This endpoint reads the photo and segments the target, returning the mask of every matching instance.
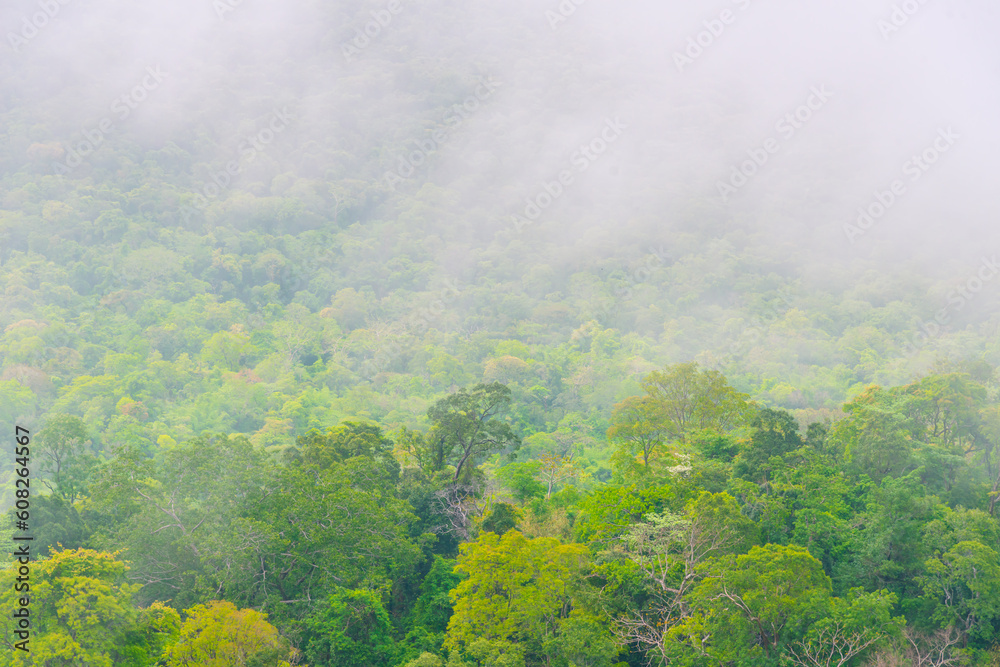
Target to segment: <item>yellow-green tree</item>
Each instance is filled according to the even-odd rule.
[[[528,538],[513,529],[502,536],[487,532],[474,541],[462,545],[455,570],[467,577],[450,593],[454,606],[454,614],[449,622],[445,646],[453,651],[481,653],[484,649],[482,641],[489,642],[494,648],[512,644],[540,642],[542,637],[554,634],[561,619],[565,617],[570,607],[570,583],[583,564],[585,547],[575,544],[562,544],[555,538]]]
[[[185,611],[187,618],[182,625],[176,642],[167,647],[165,654],[167,667],[289,667],[298,661],[298,653],[267,620],[267,615],[251,609],[238,610],[232,603],[224,601],[212,601],[204,605],[197,605]]]
[[[83,664],[89,667],[138,667],[153,664],[159,657],[163,647],[177,632],[180,622],[177,612],[159,603],[142,610],[134,606],[132,596],[140,586],[125,583],[126,564],[116,559],[116,554],[83,549],[56,551],[48,558],[31,564],[27,591],[15,592],[14,579],[20,576],[15,568],[3,573],[0,597],[0,615],[3,625],[3,641],[9,651],[9,664],[18,667],[76,667]],[[26,651],[17,649],[13,614],[24,596],[30,596],[31,638]]]
[[[661,403],[648,396],[630,397],[615,405],[612,417],[612,424],[607,433],[609,438],[619,443],[619,453],[631,457],[641,455],[644,467],[648,470],[651,456],[673,432]]]
[[[701,370],[694,361],[669,366],[660,371],[653,371],[643,379],[642,386],[648,396],[657,404],[659,416],[667,427],[671,438],[683,441],[694,431],[707,430],[726,432],[745,424],[752,415],[753,408],[748,395],[735,390],[720,372],[713,370]]]
[[[639,397],[630,397],[614,406],[608,437],[619,443],[618,460],[640,456],[647,472],[651,463],[665,443],[685,442],[692,433],[706,430],[725,433],[747,424],[753,413],[753,407],[747,395],[736,391],[719,371],[700,369],[695,362],[672,365],[647,375],[641,383],[646,395]]]

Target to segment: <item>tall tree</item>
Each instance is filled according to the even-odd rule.
[[[4,573],[0,598],[6,659],[9,665],[21,667],[75,667],[80,664],[89,667],[143,667],[157,662],[165,644],[177,633],[181,621],[176,611],[157,602],[142,610],[134,605],[133,598],[140,586],[126,583],[127,565],[110,553],[79,549],[54,552],[49,558],[34,562],[29,582],[32,635],[28,652],[15,649],[13,630],[17,623],[13,614],[25,592],[15,592],[16,569]]]
[[[695,361],[673,365],[651,373],[643,379],[642,386],[648,396],[658,404],[671,437],[684,442],[693,431],[709,429],[719,432],[727,432],[745,423],[752,413],[749,396],[735,390],[720,372],[713,370],[701,370]]]
[[[267,615],[252,609],[238,609],[232,603],[223,601],[212,601],[186,610],[187,618],[181,626],[177,640],[166,648],[165,654],[167,667],[290,667],[298,662],[298,653],[267,619]]]
[[[849,470],[858,475],[865,474],[877,482],[887,476],[898,477],[911,468],[914,443],[915,424],[907,415],[912,397],[898,396],[878,386],[871,386],[852,401],[842,406],[848,417],[833,424],[828,441],[835,453],[845,461]]]
[[[36,445],[36,457],[42,461],[38,471],[45,476],[43,483],[51,489],[52,493],[59,496],[72,504],[84,490],[90,475],[98,462],[97,458],[90,449],[90,441],[85,424],[79,417],[63,414],[57,414],[50,417],[38,434]]]
[[[829,614],[831,583],[818,561],[801,547],[770,545],[754,547],[746,554],[717,560],[712,572],[691,594],[696,612],[687,621],[673,628],[672,638],[700,655],[723,664],[755,664],[764,660],[776,660],[789,641],[804,637],[811,624]]]
[[[752,432],[748,442],[736,459],[734,466],[734,475],[765,485],[773,474],[768,461],[773,457],[786,455],[801,447],[805,443],[798,432],[798,423],[792,415],[785,411],[765,408],[758,412],[751,422]]]
[[[363,665],[367,667],[391,667],[396,664],[396,646],[392,636],[393,628],[389,615],[384,608],[379,593],[367,590],[350,590],[338,587],[306,620],[307,629],[305,655],[310,667],[338,667],[342,665]]]
[[[478,640],[503,644],[514,642],[538,641],[547,634],[554,634],[559,621],[566,613],[571,580],[582,565],[585,551],[583,545],[563,544],[553,538],[528,538],[513,529],[501,537],[491,532],[484,533],[474,542],[463,544],[454,570],[466,578],[450,593],[454,604],[454,613],[449,622],[445,646],[453,650],[470,650]]]
[[[648,591],[643,608],[615,619],[616,631],[620,639],[664,660],[669,659],[672,628],[690,615],[690,593],[707,573],[707,565],[715,559],[744,551],[756,540],[756,530],[751,520],[743,516],[735,499],[727,494],[712,494],[705,492],[687,505],[682,515],[667,512],[646,514],[643,521],[632,526],[624,541],[625,555],[639,568]]]
[[[663,403],[648,395],[640,397],[630,397],[615,405],[611,418],[612,424],[607,433],[609,438],[620,443],[621,453],[630,456],[641,455],[644,466],[648,471],[651,457],[656,451],[669,437],[677,432],[676,426],[670,422]]]
[[[511,405],[511,392],[505,385],[495,382],[488,384],[478,384],[470,390],[464,389],[434,404],[427,412],[433,426],[428,437],[434,468],[439,470],[451,462],[455,467],[453,481],[457,482],[477,461],[491,454],[506,449],[517,450],[521,443],[508,424],[498,419]]]

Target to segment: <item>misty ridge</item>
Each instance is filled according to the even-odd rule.
[[[912,328],[951,307],[955,315],[939,325],[950,334],[968,326],[990,330],[997,293],[952,296],[995,250],[997,208],[989,187],[996,144],[998,54],[990,36],[999,12],[986,2],[842,3],[833,8],[747,1],[711,3],[434,3],[185,2],[146,4],[72,1],[7,3],[2,10],[5,209],[11,217],[27,182],[39,180],[54,193],[112,178],[136,192],[150,167],[169,188],[172,200],[147,214],[161,225],[243,225],[255,209],[298,208],[280,230],[291,233],[337,228],[359,239],[378,238],[371,221],[401,221],[408,235],[447,240],[426,252],[430,275],[476,284],[486,277],[482,266],[500,264],[509,289],[566,293],[565,282],[545,278],[525,284],[534,271],[564,275],[596,267],[624,270],[663,246],[678,265],[709,264],[725,283],[727,256],[752,256],[792,290],[871,302],[874,307],[901,301],[919,305]],[[700,294],[697,320],[745,305],[747,295],[719,284]],[[6,251],[25,249],[27,228],[8,224]],[[682,344],[687,354],[721,356],[728,341],[721,337],[701,349]],[[675,302],[667,274],[646,285]],[[402,222],[414,199],[432,212]],[[351,286],[385,296],[385,288],[360,280]],[[77,211],[65,214],[64,230],[73,235],[71,219],[95,215]],[[613,144],[600,137],[608,123],[616,128]]]

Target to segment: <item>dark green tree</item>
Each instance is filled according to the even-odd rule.
[[[495,382],[488,384],[478,384],[470,390],[464,389],[435,403],[427,412],[433,427],[427,438],[433,469],[440,470],[446,465],[451,464],[455,466],[453,481],[457,482],[485,456],[508,449],[513,453],[520,447],[520,440],[509,425],[498,419],[511,405],[511,392],[505,385]]]
[[[350,590],[338,587],[306,620],[306,637],[305,658],[310,667],[339,667],[343,665],[363,665],[373,667],[392,667],[395,663],[397,648],[393,638],[393,626],[378,594],[369,590]]]

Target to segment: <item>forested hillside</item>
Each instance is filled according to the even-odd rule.
[[[15,649],[16,568],[5,571],[0,596],[10,664],[446,667],[600,667],[652,665],[1000,665],[1000,366],[997,203],[991,195],[997,101],[981,82],[1000,71],[993,6],[968,0],[925,7],[889,34],[881,23],[894,9],[853,0],[835,8],[758,7],[756,2],[615,5],[595,2],[358,1],[119,3],[14,2],[0,14],[0,286],[0,421],[8,433],[0,470],[3,539],[18,533],[16,427],[31,433],[32,652]]]

